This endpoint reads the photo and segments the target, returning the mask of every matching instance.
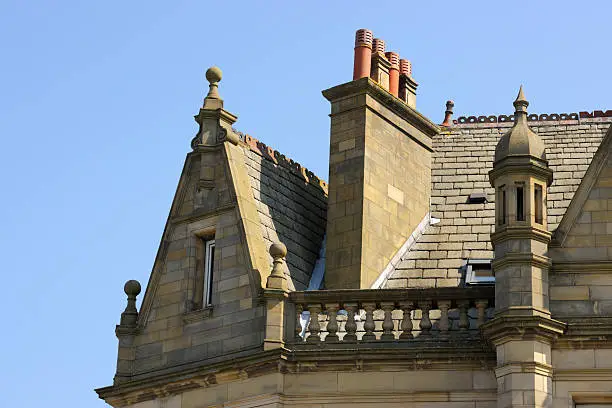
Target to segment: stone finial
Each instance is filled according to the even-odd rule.
[[[287,253],[287,247],[281,242],[277,242],[270,245],[269,252],[273,259],[273,267],[271,273],[268,278],[266,284],[266,288],[273,289],[278,289],[287,290],[287,283],[284,271],[285,258]]]
[[[205,75],[207,80],[209,83],[209,91],[204,101],[204,109],[214,109],[223,108],[223,101],[219,94],[218,89],[218,84],[222,78],[222,73],[221,69],[216,66],[212,66],[207,70]]]
[[[451,99],[446,102],[446,108],[444,120],[441,126],[450,127],[453,125],[452,119],[454,103]]]
[[[526,99],[523,91],[523,87],[521,84],[517,97],[513,103],[515,110],[515,124],[519,121],[527,122],[527,107],[529,106],[529,102]]]
[[[206,97],[219,99],[218,88],[218,84],[222,78],[222,72],[219,67],[214,66],[209,68],[206,72],[206,78],[209,83],[209,93]]]
[[[141,292],[141,286],[139,282],[135,280],[130,280],[125,283],[124,287],[124,291],[127,296],[127,305],[124,311],[121,316],[121,320],[120,325],[127,327],[135,327],[138,316],[138,312],[136,306],[136,299],[137,295]]]

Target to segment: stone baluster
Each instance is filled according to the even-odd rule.
[[[376,340],[376,335],[374,334],[375,326],[373,317],[373,313],[376,308],[376,303],[363,303],[363,308],[366,313],[366,319],[364,325],[365,334],[361,337],[363,341],[369,341]]]
[[[319,319],[319,314],[321,310],[321,304],[308,304],[307,307],[310,313],[310,321],[308,326],[308,330],[309,334],[306,340],[311,343],[316,343],[320,341],[320,335],[319,337],[320,328]]]
[[[441,313],[439,322],[440,336],[448,336],[449,328],[450,328],[448,312],[450,308],[451,302],[447,300],[443,301],[438,301],[438,307]]]
[[[430,310],[432,305],[432,301],[424,301],[419,303],[419,307],[422,312],[422,317],[419,326],[421,330],[421,335],[430,335],[431,333],[432,324],[429,315]]]
[[[395,340],[395,336],[393,332],[394,324],[392,318],[392,313],[396,305],[392,302],[381,302],[381,308],[384,312],[384,319],[382,325],[383,332],[381,336],[381,340]]]
[[[325,338],[325,342],[338,342],[339,338],[337,334],[338,328],[337,318],[337,314],[339,307],[339,303],[333,303],[329,304],[324,304],[327,311],[329,320],[327,326],[328,335]]]
[[[298,342],[303,342],[304,340],[301,335],[303,327],[302,328],[301,322],[301,318],[303,310],[303,305],[301,304],[296,304],[296,313],[295,334],[295,341]]]
[[[357,340],[356,332],[357,328],[357,325],[355,321],[355,313],[357,312],[358,308],[356,303],[347,303],[343,305],[347,313],[347,320],[345,325],[345,329],[346,333],[343,339],[344,342],[356,342]]]
[[[412,302],[401,302],[399,307],[403,310],[403,315],[401,323],[401,328],[402,332],[399,337],[399,338],[403,340],[405,339],[409,339],[413,338],[412,329],[413,331],[413,326],[411,312],[413,308]]]
[[[469,328],[469,320],[468,315],[469,301],[464,300],[458,302],[459,310],[460,311],[459,318],[459,329],[464,332],[468,330]]]
[[[488,305],[488,301],[483,299],[479,300],[477,300],[475,304],[477,309],[477,327],[479,327],[483,324],[485,323],[486,315],[485,316],[486,308]]]

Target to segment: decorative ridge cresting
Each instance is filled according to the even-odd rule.
[[[306,182],[316,187],[321,189],[326,196],[328,195],[328,186],[327,182],[321,179],[301,164],[287,157],[283,154],[248,134],[243,133],[235,129],[232,129],[239,137],[241,141],[249,147],[251,151],[259,155],[263,158],[291,171]]]
[[[594,110],[593,112],[581,111],[578,113],[573,112],[569,113],[534,114],[528,114],[528,121],[561,121],[586,119],[597,118],[612,118],[612,110]],[[465,116],[461,116],[455,120],[453,120],[453,125],[472,124],[497,123],[503,123],[514,122],[514,114],[509,115],[497,115]]]

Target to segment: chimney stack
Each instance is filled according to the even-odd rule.
[[[361,78],[370,76],[371,66],[372,51],[373,35],[371,31],[366,29],[361,29],[356,32],[355,38],[354,61],[353,81]]]
[[[398,97],[411,107],[416,109],[416,89],[418,85],[412,78],[412,65],[410,61],[405,59],[400,59],[399,80],[399,95]]]
[[[391,66],[385,55],[385,44],[384,40],[378,38],[374,38],[373,43],[371,66],[371,73],[369,77],[385,89],[389,91],[389,73]]]
[[[431,138],[439,132],[439,127],[409,106],[415,107],[416,83],[411,79],[410,64],[394,52],[385,53],[385,43],[380,39],[373,39],[370,50],[363,39],[372,35],[368,30],[359,30],[356,35],[354,80],[323,91],[323,95],[331,102],[331,116],[328,211],[327,209],[325,284],[326,289],[343,289],[370,288],[375,284],[381,273],[409,238],[417,226],[427,217],[431,195],[431,158],[433,150]],[[371,66],[369,75],[364,75],[366,64],[363,57],[371,52]],[[403,102],[398,96],[403,88],[405,97]]]
[[[450,127],[453,125],[452,119],[454,103],[451,99],[446,102],[446,108],[444,120],[441,126]]]
[[[396,97],[398,97],[399,87],[399,77],[400,61],[399,54],[392,52],[387,52],[385,55],[391,65],[389,71],[389,92]]]

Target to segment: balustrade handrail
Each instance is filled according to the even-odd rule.
[[[492,286],[480,286],[476,287],[421,288],[373,289],[342,289],[326,290],[304,291],[295,291],[289,293],[289,300],[293,303],[297,303],[301,304],[310,303],[353,302],[397,302],[410,300],[419,301],[432,301],[445,300],[454,301],[484,299],[489,300],[489,305],[493,307],[493,303],[495,296],[495,288]]]

